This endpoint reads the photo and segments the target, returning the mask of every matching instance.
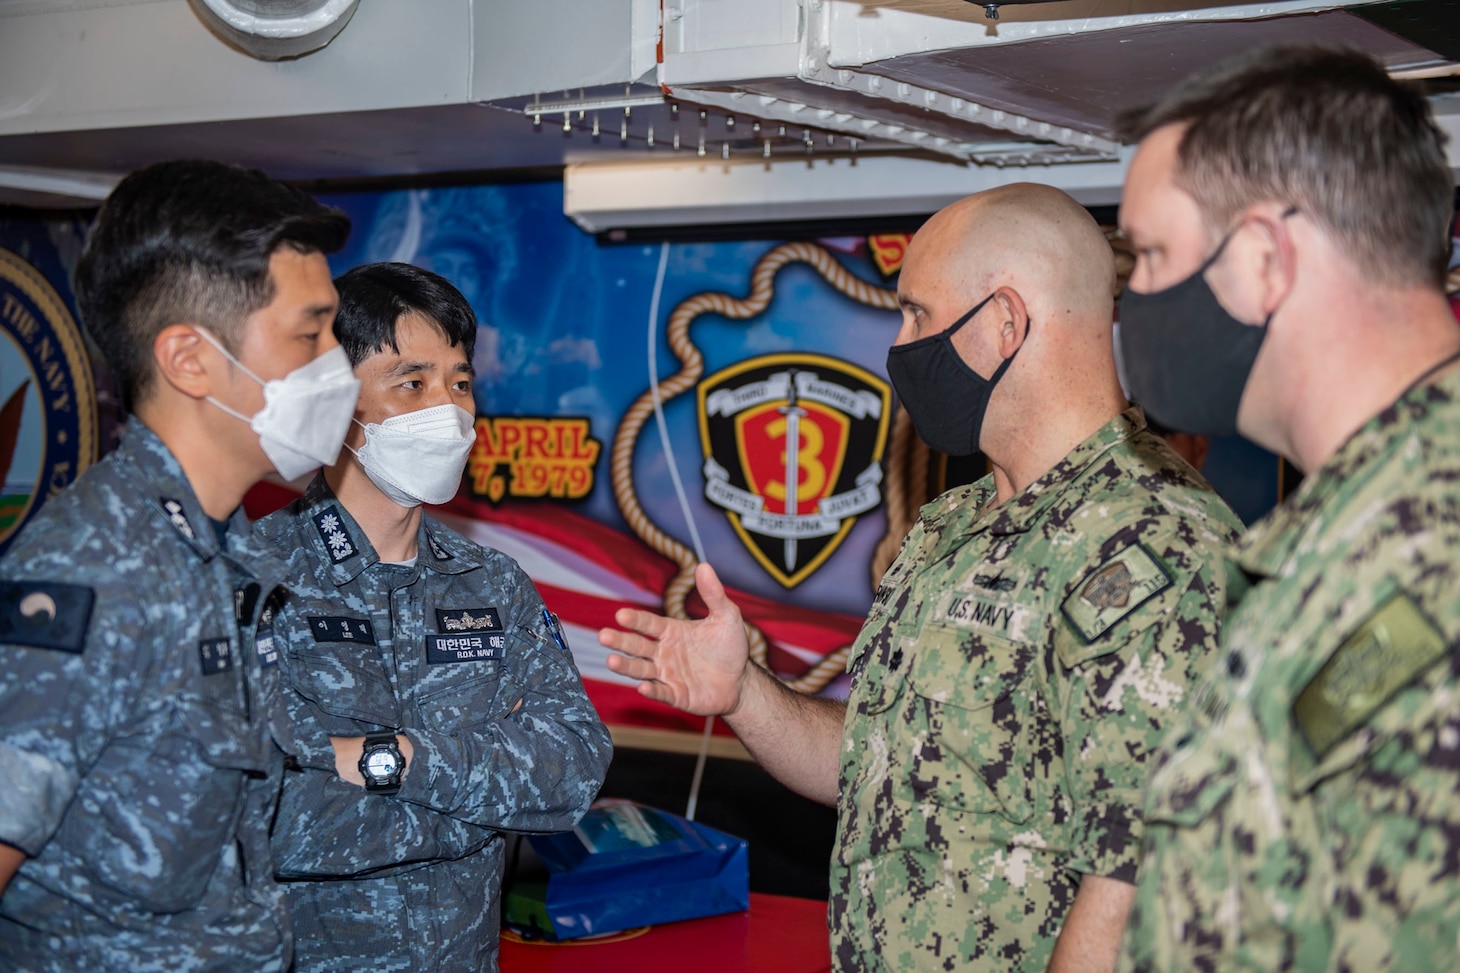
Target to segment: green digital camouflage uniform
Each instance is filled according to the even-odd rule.
[[[1114,418],[1020,495],[985,511],[995,492],[992,476],[929,503],[886,576],[854,649],[841,770],[838,843],[833,862],[832,943],[836,966],[844,970],[1044,971],[1083,874],[1134,881],[1143,831],[1139,810],[1148,754],[1160,740],[1168,719],[1215,655],[1217,628],[1232,584],[1215,552],[1234,538],[1241,524],[1205,482],[1145,428],[1139,409]]]
[[[1460,371],[1411,391],[1363,427],[1282,506],[1245,536],[1234,555],[1254,585],[1228,619],[1211,686],[1203,686],[1153,772],[1147,811],[1150,841],[1126,944],[1126,970],[1454,970],[1460,962],[1460,766],[1460,568]]]

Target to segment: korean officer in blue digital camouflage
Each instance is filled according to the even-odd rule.
[[[261,522],[258,529],[288,562],[288,583],[296,595],[272,622],[302,768],[287,775],[273,846],[296,929],[298,971],[496,970],[504,833],[572,829],[599,789],[612,752],[609,737],[588,699],[560,628],[523,570],[509,557],[474,543],[422,512],[421,504],[446,502],[456,493],[474,437],[473,369],[476,321],[467,301],[443,277],[403,264],[372,264],[352,270],[336,281],[342,300],[335,331],[363,383],[358,412],[339,462],[314,479],[303,498]]]
[[[335,458],[353,413],[358,384],[331,330],[337,299],[324,253],[341,247],[350,227],[344,215],[258,173],[204,161],[149,166],[122,181],[102,208],[76,273],[82,321],[116,375],[132,415],[119,447],[39,511],[0,564],[0,937],[0,970],[281,971],[290,965],[291,941],[286,910],[273,877],[267,832],[278,802],[289,725],[279,708],[278,668],[265,619],[282,596],[283,564],[264,553],[238,507],[246,490],[271,470],[291,479]]]

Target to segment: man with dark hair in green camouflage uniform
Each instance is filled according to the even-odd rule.
[[[1379,65],[1357,53],[1302,47],[1262,51],[1199,76],[1133,120],[1131,134],[1143,140],[1130,170],[1120,219],[1139,256],[1120,318],[1131,391],[1161,420],[1185,430],[1240,433],[1285,456],[1307,474],[1299,490],[1244,537],[1231,555],[1254,585],[1226,621],[1214,674],[1156,759],[1147,811],[1149,845],[1126,947],[1126,967],[1144,970],[1454,970],[1460,963],[1460,597],[1460,369],[1460,332],[1443,295],[1455,190],[1441,135],[1422,94],[1390,79]]]
[[[1068,196],[1047,187],[1020,184],[970,197],[932,217],[913,241],[897,287],[905,321],[887,360],[891,377],[922,438],[947,454],[987,454],[995,472],[925,505],[897,560],[887,572],[851,656],[852,691],[847,703],[798,695],[749,661],[739,614],[707,564],[696,575],[710,617],[690,624],[624,608],[616,620],[631,632],[603,631],[612,669],[643,681],[640,692],[694,712],[722,714],[762,765],[798,792],[840,808],[829,925],[838,970],[1104,970],[1113,964],[1139,858],[1146,757],[1210,659],[1232,581],[1213,554],[1240,526],[1203,480],[1146,428],[1141,411],[1128,407],[1115,376],[1111,323],[1112,252],[1091,217]]]

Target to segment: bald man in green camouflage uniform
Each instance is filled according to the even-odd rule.
[[[1212,678],[1156,760],[1147,809],[1149,845],[1121,965],[1136,970],[1454,970],[1460,965],[1460,592],[1460,370],[1460,332],[1442,293],[1453,188],[1440,137],[1424,101],[1363,55],[1301,48],[1264,52],[1195,80],[1137,120],[1143,143],[1132,165],[1121,219],[1142,257],[1132,278],[1137,304],[1122,306],[1128,370],[1136,352],[1174,380],[1168,389],[1152,383],[1145,401],[1160,418],[1203,433],[1231,427],[1288,457],[1308,475],[1294,495],[1244,537],[1231,556],[1254,585],[1226,621]],[[1180,391],[1196,379],[1175,362],[1211,341],[1238,350],[1251,335],[1258,340],[1231,375],[1208,354],[1206,377],[1234,393],[1198,401]],[[1161,294],[1160,322],[1141,319],[1140,301]]]
[[[993,476],[927,504],[884,583],[853,651],[853,681],[843,752],[832,920],[840,965],[847,969],[932,969],[951,959],[957,969],[1043,970],[1084,875],[1134,882],[1143,830],[1139,809],[1146,771],[1144,758],[1208,661],[1228,580],[1214,551],[1240,527],[1219,498],[1145,426],[1138,408],[1114,418],[1020,495],[992,508]]]
[[[1145,761],[1215,651],[1218,622],[1234,584],[1215,551],[1236,536],[1239,522],[1199,476],[1146,428],[1140,409],[1128,408],[1115,377],[1110,326],[1111,251],[1088,214],[1061,192],[1039,186],[1012,186],[966,199],[934,216],[913,241],[898,286],[905,322],[889,358],[889,373],[922,438],[948,454],[986,453],[994,472],[927,505],[881,585],[851,655],[852,693],[847,703],[799,696],[747,661],[739,617],[708,565],[697,576],[710,618],[689,624],[625,609],[616,618],[629,632],[603,631],[612,669],[645,680],[640,691],[697,713],[722,713],[755,757],[788,786],[840,808],[829,920],[834,964],[839,970],[1106,970],[1113,963],[1139,859]]]

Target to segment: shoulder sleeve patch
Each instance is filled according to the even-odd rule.
[[[1124,548],[1081,579],[1061,604],[1064,616],[1087,642],[1093,642],[1151,597],[1173,584],[1166,570],[1150,552],[1138,543]]]
[[[78,654],[83,652],[95,597],[93,588],[50,581],[0,581],[0,642]]]
[[[1292,711],[1306,740],[1319,759],[1358,728],[1405,686],[1449,652],[1444,636],[1406,594],[1398,593],[1384,602],[1338,648],[1297,697]]]

